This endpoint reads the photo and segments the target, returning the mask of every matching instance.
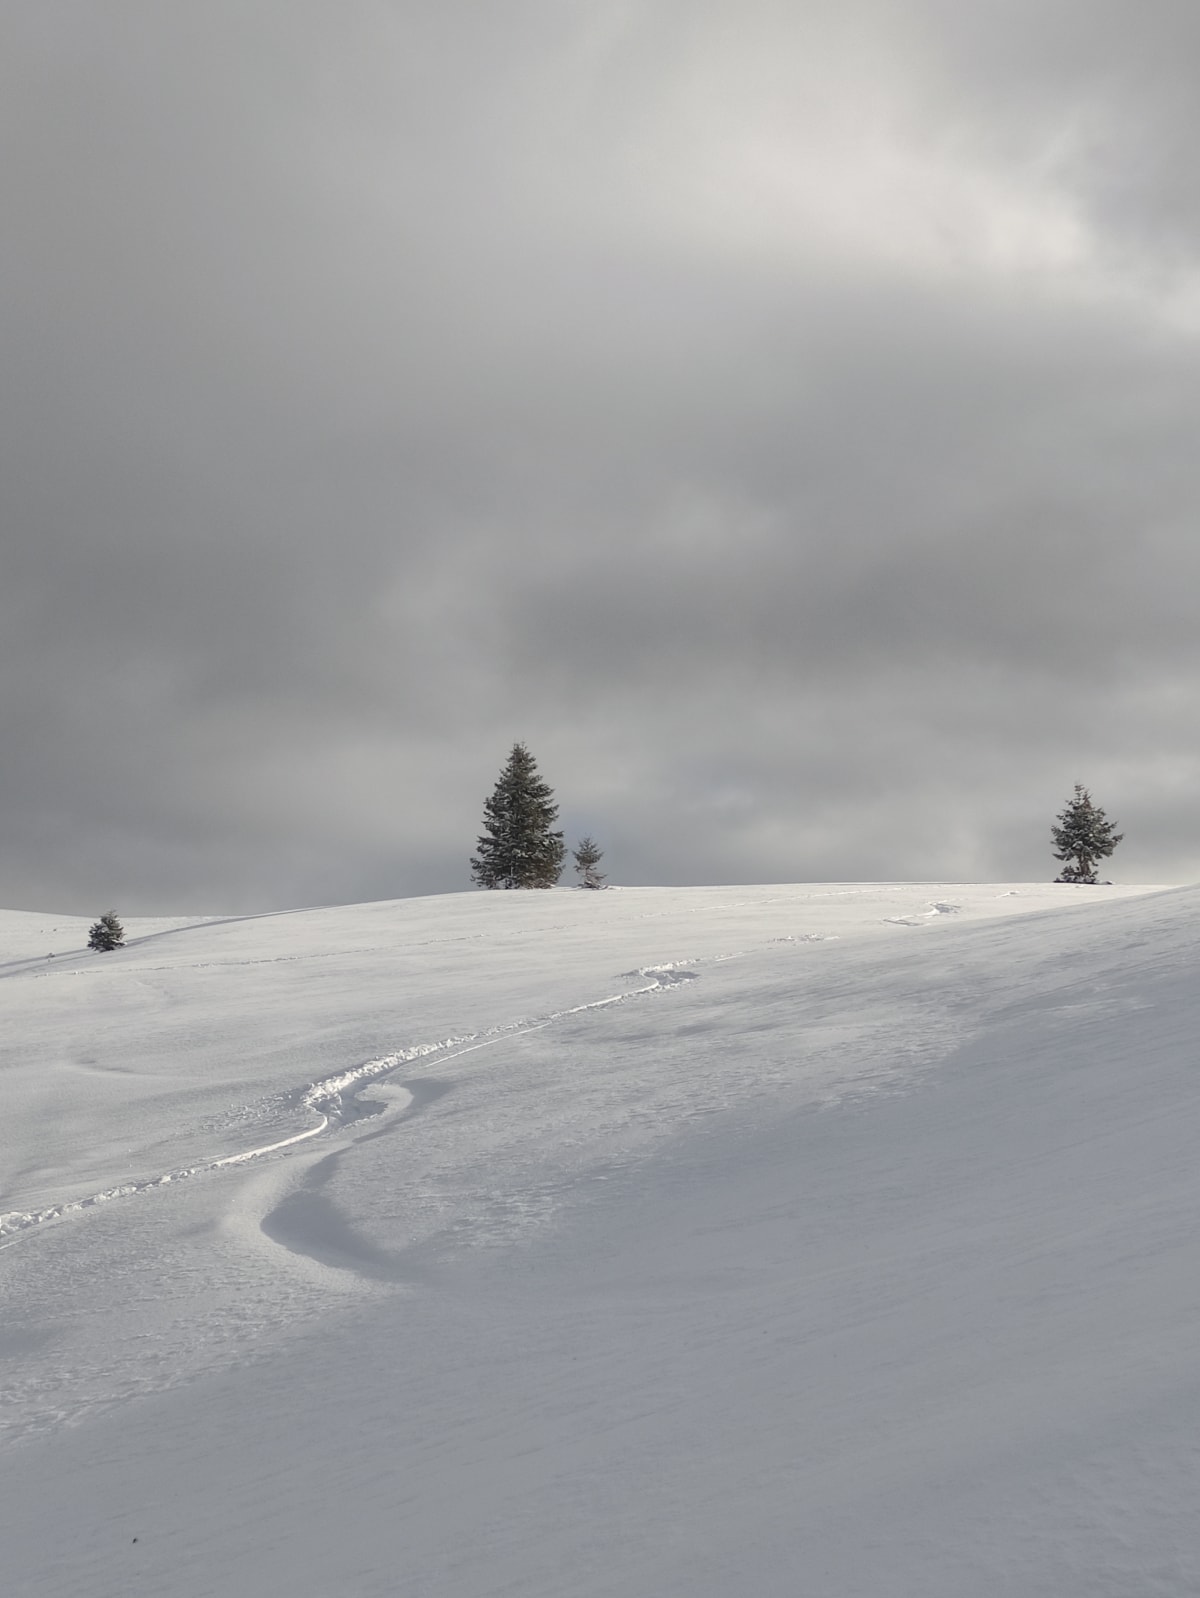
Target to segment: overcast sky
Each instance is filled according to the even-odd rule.
[[[569,842],[592,833],[614,883],[860,879],[1043,879],[1053,874],[1048,825],[1080,780],[1128,834],[1109,871],[1124,882],[1200,878],[1200,96],[1200,8],[1188,0],[285,0],[7,0],[0,12],[0,517],[0,904],[67,911],[242,911],[463,889],[486,798],[514,740],[527,741],[558,797]]]

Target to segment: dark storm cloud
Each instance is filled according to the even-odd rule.
[[[527,738],[559,795],[567,828],[599,838],[615,881],[1045,874],[1048,820],[1081,779],[1127,828],[1121,875],[1171,879],[1200,869],[1187,809],[1200,771],[1188,745],[1197,675],[1194,419],[1200,385],[1192,12],[1175,6],[876,4],[412,5],[40,3],[9,6],[0,22],[3,203],[0,588],[0,901],[65,908],[245,908],[463,886],[483,800],[514,737]]]

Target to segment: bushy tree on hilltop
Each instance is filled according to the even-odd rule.
[[[1055,859],[1066,864],[1056,881],[1063,883],[1093,884],[1097,882],[1096,867],[1100,860],[1110,857],[1123,837],[1107,819],[1104,810],[1094,804],[1087,789],[1076,783],[1073,796],[1052,826]]]
[[[563,832],[552,830],[558,811],[551,788],[540,777],[534,758],[521,742],[516,743],[485,806],[484,833],[478,840],[478,854],[471,862],[472,880],[483,888],[548,888],[556,885],[562,870],[564,854]]]
[[[580,879],[580,887],[599,890],[605,886],[605,874],[598,871],[597,867],[603,854],[590,837],[584,837],[573,851],[574,868]]]
[[[94,951],[106,952],[122,946],[124,942],[124,930],[115,913],[110,911],[103,914],[97,922],[92,925],[89,932],[88,947]]]

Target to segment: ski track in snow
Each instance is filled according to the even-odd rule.
[[[534,1018],[496,1025],[478,1033],[413,1046],[379,1057],[310,1085],[300,1096],[300,1106],[318,1117],[317,1124],[282,1140],[49,1206],[37,1211],[15,1211],[0,1216],[0,1250],[10,1248],[35,1229],[78,1215],[113,1201],[145,1193],[221,1169],[240,1165],[302,1144],[346,1123],[345,1097],[417,1059],[455,1059],[498,1042],[537,1031],[569,1017],[600,1010],[687,983],[699,974],[685,968],[702,962],[695,960],[650,965],[622,975],[625,980],[642,978],[640,985],[599,999]],[[739,954],[712,957],[709,962],[738,958]]]
[[[689,982],[699,974],[690,967],[747,958],[751,951],[740,949],[727,953],[660,963],[622,973],[622,981],[641,981],[639,985],[602,998],[531,1019],[500,1024],[480,1032],[410,1047],[384,1055],[312,1084],[298,1095],[300,1107],[316,1116],[316,1124],[287,1138],[35,1210],[0,1213],[0,1251],[13,1246],[31,1231],[115,1201],[294,1148],[346,1123],[351,1117],[346,1112],[344,1097],[412,1062],[436,1056],[447,1061],[507,1039],[536,1031],[571,1016],[603,1009]],[[132,938],[126,948],[169,938],[196,929],[303,913],[292,911],[198,921]],[[47,968],[47,956],[0,965],[0,976],[89,976],[89,969]],[[960,905],[938,900],[923,911],[883,919],[886,924],[918,928],[961,909]],[[315,957],[308,953],[245,960],[193,962],[192,969],[284,963]],[[800,944],[823,941],[838,934],[809,933],[769,939],[771,944]],[[372,949],[335,950],[327,958],[355,957]],[[826,896],[833,898],[853,897],[864,889],[839,889]],[[433,941],[470,941],[482,935],[471,933]],[[705,905],[692,908],[693,915],[715,907]],[[651,912],[639,919],[652,919],[661,912]]]

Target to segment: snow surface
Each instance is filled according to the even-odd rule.
[[[0,913],[0,1373],[0,1588],[7,1598],[273,1598],[876,1595],[1126,1598],[1200,1593],[1200,1085],[1196,1056],[1198,890],[846,883],[824,886],[474,894],[196,924],[127,920],[128,948],[89,955],[84,919]]]

